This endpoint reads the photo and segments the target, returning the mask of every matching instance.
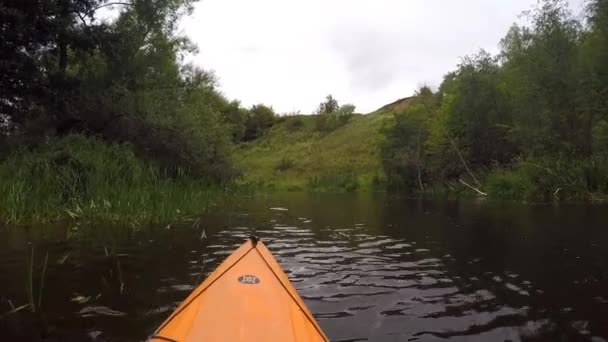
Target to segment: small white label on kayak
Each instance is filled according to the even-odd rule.
[[[243,284],[255,285],[260,283],[260,279],[254,275],[243,275],[238,278],[238,281]]]

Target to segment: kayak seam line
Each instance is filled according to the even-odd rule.
[[[328,341],[325,335],[320,328],[314,319],[308,315],[306,310],[303,309],[299,302],[292,294],[280,278],[275,272],[272,267],[256,247],[253,247],[271,271],[271,272],[279,282],[284,289],[302,312],[307,319],[313,326],[315,329],[325,341]],[[292,328],[293,330],[293,323]]]
[[[164,328],[176,317],[184,310],[195,300],[220,278],[232,268],[252,250],[256,248],[252,246],[249,250],[248,250],[223,272],[216,277],[212,282],[196,294],[189,302],[185,303],[183,307],[178,311],[174,312],[156,331],[156,333],[160,332]]]
[[[179,341],[169,338],[159,335],[153,335],[148,338],[148,341],[155,339],[159,339],[164,341],[173,342],[177,342]]]

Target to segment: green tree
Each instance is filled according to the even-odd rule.
[[[529,29],[521,29],[514,27],[503,41],[503,49],[502,56],[504,64],[503,73],[506,86],[504,88],[510,100],[514,115],[515,133],[522,146],[525,146],[529,153],[541,154],[588,154],[588,145],[585,141],[590,132],[584,132],[585,122],[577,108],[575,93],[579,83],[577,70],[578,60],[578,41],[580,26],[571,16],[562,0],[545,0],[533,14],[533,26]]]
[[[447,111],[447,127],[451,148],[455,148],[472,167],[489,167],[495,164],[502,164],[510,162],[516,152],[515,147],[509,136],[509,132],[512,126],[511,111],[506,97],[503,91],[499,74],[500,68],[494,59],[487,53],[483,52],[471,58],[466,58],[451,79],[447,79],[447,83],[444,87],[446,102],[443,110]]]
[[[183,53],[195,51],[195,47],[185,38],[176,33],[178,19],[191,11],[193,0],[128,0],[116,2],[109,0],[80,0],[16,1],[6,0],[0,6],[0,15],[6,25],[0,25],[0,41],[2,52],[0,95],[1,112],[6,113],[9,125],[19,125],[18,134],[11,135],[11,141],[35,144],[52,135],[61,135],[73,132],[97,136],[111,142],[130,142],[140,156],[160,164],[170,175],[187,172],[216,181],[228,178],[234,174],[228,158],[229,131],[238,136],[238,129],[225,124],[221,115],[241,110],[238,104],[230,103],[218,92],[216,80],[212,73],[182,63]],[[119,17],[110,22],[96,21],[98,10],[113,6]]]
[[[347,104],[340,106],[337,100],[331,95],[327,95],[325,102],[320,103],[315,113],[317,115],[316,120],[316,126],[319,131],[332,131],[347,123],[353,115],[356,107],[351,104]]]
[[[401,113],[396,113],[394,123],[384,131],[385,139],[382,149],[383,165],[390,181],[405,189],[423,188],[426,182],[440,180],[451,188],[455,179],[469,188],[486,186],[495,193],[546,198],[577,196],[588,198],[592,192],[608,188],[608,182],[605,177],[608,140],[608,10],[608,0],[593,0],[589,2],[587,25],[583,25],[569,13],[565,0],[543,0],[531,14],[531,27],[514,25],[502,40],[500,54],[495,57],[484,52],[464,59],[457,69],[447,74],[437,93],[431,97],[428,89],[420,89],[410,107]],[[420,103],[425,98],[434,98],[435,104],[430,107]],[[472,178],[474,187],[462,181],[465,177]]]
[[[608,2],[604,0],[590,1],[588,12],[589,30],[582,34],[580,52],[580,81],[578,87],[578,102],[584,118],[585,142],[587,148],[586,155],[591,155],[593,145],[601,151],[606,149],[600,148],[603,144],[593,142],[598,139],[603,140],[604,134],[599,133],[604,131],[605,123],[608,119],[608,62],[608,17]],[[601,127],[596,129],[595,125]]]
[[[331,95],[327,95],[325,101],[321,103],[315,112],[315,114],[319,115],[330,114],[334,113],[338,111],[340,107],[337,100],[330,94]]]
[[[102,67],[111,77],[102,78],[106,83],[102,89],[107,89],[107,83],[132,88],[139,85],[136,80],[140,75],[134,67],[139,65],[146,76],[154,71],[145,69],[151,63],[142,63],[138,56],[144,55],[151,59],[168,54],[152,53],[152,49],[165,49],[184,43],[184,39],[174,35],[177,20],[181,14],[191,9],[192,0],[128,0],[117,2],[109,0],[49,0],[17,1],[5,0],[0,7],[0,14],[3,24],[0,29],[0,47],[2,51],[0,104],[4,113],[8,114],[14,123],[22,124],[33,116],[47,116],[53,126],[67,126],[70,130],[75,122],[81,122],[78,99],[83,96],[80,91],[83,84],[90,86],[87,79],[82,79],[82,68],[88,66]],[[119,19],[111,25],[95,20],[98,10],[115,5],[120,11]],[[121,74],[129,78],[129,83],[120,78]]]
[[[226,124],[228,125],[233,142],[237,143],[243,141],[245,136],[247,120],[248,120],[249,112],[247,109],[241,107],[240,102],[236,100],[229,102],[222,110],[222,116]]]
[[[262,104],[258,104],[253,106],[250,110],[246,122],[246,126],[243,140],[248,141],[256,139],[262,136],[273,126],[276,121],[276,114],[272,108]]]
[[[430,87],[422,87],[417,91],[414,103],[404,111],[394,114],[394,123],[383,130],[384,140],[381,146],[381,154],[383,162],[383,166],[389,182],[392,187],[408,191],[415,189],[425,190],[425,184],[430,181],[430,175],[428,163],[428,154],[426,146],[430,135],[429,128],[430,123],[434,116],[437,109],[437,100]]]

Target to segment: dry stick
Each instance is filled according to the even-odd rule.
[[[417,166],[418,180],[421,191],[424,191],[424,187],[421,179],[420,154],[420,135],[421,133],[419,129],[418,133],[417,142]]]
[[[116,261],[117,268],[120,285],[120,295],[123,295],[124,287],[125,286],[124,283],[121,266],[120,260],[119,260],[118,256],[114,256]]]
[[[553,194],[553,195],[556,199],[558,194],[562,189],[561,187],[558,187]]]
[[[44,284],[45,276],[47,268],[48,260],[48,249],[45,256],[41,278],[39,286],[39,289],[38,308],[41,308],[42,296],[44,288]]]
[[[450,141],[457,154],[465,168],[469,174],[478,186],[482,185],[480,183],[469,168],[452,138],[450,136]]]
[[[441,181],[452,191],[454,191],[454,187],[448,182],[444,179],[442,177]]]
[[[25,304],[16,308],[11,304],[12,309],[8,312],[2,315],[0,315],[0,320],[5,318],[12,314],[16,313],[30,306],[30,304]]]
[[[459,179],[460,183],[461,183],[466,186],[473,190],[479,194],[483,196],[487,196],[487,193],[483,192],[480,190],[470,185],[463,180],[461,179]]]
[[[33,294],[33,272],[34,252],[34,248],[32,245],[31,250],[30,261],[27,288],[28,290],[28,297],[30,306],[30,310],[34,313],[36,309]]]

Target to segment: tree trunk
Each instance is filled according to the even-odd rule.
[[[60,9],[59,22],[60,28],[58,38],[58,47],[59,51],[58,66],[58,73],[63,82],[65,78],[67,69],[68,59],[68,48],[67,35],[68,27],[70,24],[70,17],[69,0],[63,0],[60,4]]]
[[[67,77],[68,55],[68,27],[70,23],[69,0],[62,0],[59,4],[58,23],[60,26],[57,39],[58,55],[58,62],[54,86],[56,106],[54,115],[57,121],[61,124],[67,118],[67,100],[66,96],[67,90]]]
[[[583,156],[588,159],[593,153],[593,126],[594,116],[591,110],[587,113],[586,117],[584,137],[584,143]]]
[[[421,133],[419,129],[417,139],[417,170],[418,182],[421,190],[424,191],[424,188],[421,177],[421,166],[420,153],[421,149],[420,142],[420,137]]]

